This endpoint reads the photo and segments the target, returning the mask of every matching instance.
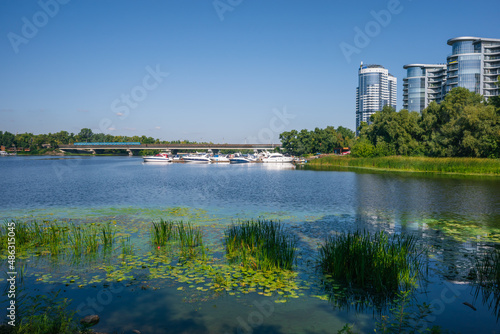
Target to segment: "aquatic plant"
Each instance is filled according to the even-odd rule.
[[[188,258],[194,258],[201,252],[202,255],[204,255],[203,240],[203,235],[201,229],[198,227],[193,227],[189,222],[185,224],[181,221],[177,223],[177,236],[180,243],[181,257]]]
[[[77,322],[75,316],[76,312],[69,311],[70,301],[66,298],[62,298],[58,297],[60,291],[56,292],[50,292],[48,296],[43,295],[29,296],[23,301],[23,306],[21,309],[21,313],[15,327],[11,327],[11,333],[28,333],[35,334],[58,333],[78,333],[86,330]]]
[[[495,248],[487,251],[479,256],[475,261],[474,267],[472,268],[469,276],[475,280],[475,300],[481,293],[483,304],[493,311],[497,319],[500,319],[500,249]]]
[[[101,240],[102,244],[105,249],[109,249],[113,244],[114,238],[116,233],[112,226],[110,222],[107,222],[101,229]]]
[[[394,170],[414,172],[454,173],[459,174],[475,174],[496,175],[500,174],[500,159],[472,158],[450,158],[393,156],[379,157],[357,158],[349,157],[329,156],[316,159],[312,159],[307,164],[311,166],[327,166],[348,167],[365,168],[387,170]]]
[[[491,290],[495,290],[500,292],[500,249],[493,249],[488,251],[482,256],[477,259],[473,271],[480,286],[484,287]]]
[[[241,263],[243,266],[258,269],[267,270],[275,268],[291,270],[296,260],[296,252],[297,238],[286,231],[281,223],[270,220],[261,220],[255,221],[251,220],[242,223],[230,226],[224,233],[224,242],[226,249],[226,253],[231,263]]]
[[[155,246],[164,246],[169,240],[173,238],[175,233],[174,226],[174,221],[167,221],[160,219],[159,223],[153,222],[150,229],[151,243]]]
[[[123,258],[128,255],[133,255],[133,251],[134,249],[133,245],[129,236],[125,237],[127,238],[121,238],[121,244],[122,256]]]
[[[380,319],[376,324],[375,332],[380,333],[421,333],[425,332],[436,333],[443,333],[441,327],[435,326],[428,328],[429,321],[428,316],[432,314],[432,308],[430,304],[424,303],[416,305],[412,305],[411,300],[411,291],[398,291],[393,302],[393,306],[390,310],[388,315],[382,315]]]
[[[319,247],[319,264],[326,277],[346,283],[353,287],[365,289],[372,289],[376,292],[385,292],[396,291],[400,288],[411,289],[422,275],[422,256],[425,249],[419,249],[416,239],[412,236],[394,235],[390,236],[384,232],[380,232],[373,235],[366,231],[342,234],[328,238],[324,244]]]

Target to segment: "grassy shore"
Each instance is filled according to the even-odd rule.
[[[449,173],[453,174],[488,175],[500,176],[500,159],[461,158],[442,158],[390,156],[386,157],[362,158],[357,158],[345,156],[329,156],[321,158],[310,160],[308,165],[313,166],[326,166],[353,168],[363,168],[381,170],[387,170],[417,172]]]

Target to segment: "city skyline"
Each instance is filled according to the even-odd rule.
[[[486,100],[493,96],[498,96],[500,89],[497,85],[500,74],[500,39],[496,39],[473,36],[460,36],[448,40],[447,44],[452,47],[452,54],[446,58],[446,64],[408,64],[403,67],[408,70],[403,85],[403,108],[408,110],[421,112],[432,102],[441,102],[450,90],[457,87],[462,87],[484,96]]]
[[[12,132],[54,133],[63,130],[76,133],[82,128],[115,135],[144,135],[167,140],[185,139],[195,141],[230,142],[277,142],[279,133],[293,129],[308,129],[343,126],[355,130],[355,92],[357,77],[353,74],[361,62],[384,65],[398,80],[397,111],[403,106],[402,85],[406,63],[441,63],[451,51],[445,41],[459,36],[498,37],[500,33],[494,10],[484,12],[481,8],[500,8],[496,1],[479,1],[465,12],[461,6],[470,3],[457,1],[437,4],[426,1],[363,1],[339,5],[328,0],[312,4],[305,1],[210,1],[191,4],[177,1],[153,2],[115,2],[44,0],[36,2],[5,1],[0,3],[1,35],[0,50],[2,79],[0,85],[0,130]],[[435,11],[428,11],[429,6],[438,7]],[[422,24],[422,17],[426,17],[426,28]],[[439,9],[448,11],[444,18]]]

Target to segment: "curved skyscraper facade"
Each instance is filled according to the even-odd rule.
[[[446,92],[445,90],[446,76],[446,65],[442,64],[410,64],[403,66],[407,71],[407,75],[403,80],[403,108],[412,111],[416,111],[420,112],[427,107],[430,102],[434,101],[439,103],[443,99]]]
[[[397,79],[389,73],[387,69],[379,65],[364,65],[362,63],[358,72],[359,83],[356,92],[356,128],[357,130],[362,122],[370,123],[370,116],[376,112],[382,110],[384,106],[388,105],[396,109]]]
[[[471,37],[459,37],[448,40],[448,45],[452,46],[452,54],[447,59],[447,79],[446,90],[447,92],[456,87],[463,87],[482,95],[486,98],[499,95],[499,89],[496,84],[500,71],[500,39],[495,39]]]

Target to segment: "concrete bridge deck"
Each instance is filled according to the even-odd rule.
[[[126,150],[132,156],[132,150],[160,150],[173,151],[175,152],[181,150],[211,150],[215,153],[223,149],[234,150],[273,150],[276,148],[281,148],[281,144],[144,144],[136,145],[138,144],[122,145],[97,145],[89,143],[88,145],[79,142],[78,145],[59,145],[59,149],[63,151],[66,150],[79,150],[92,152],[94,155],[96,150],[115,149],[119,149]]]
[[[74,150],[83,149],[119,149],[142,150],[152,149],[156,150],[160,149],[169,150],[180,150],[184,149],[197,150],[206,150],[210,149],[215,150],[227,149],[242,150],[252,149],[263,150],[272,150],[277,147],[281,149],[281,144],[152,144],[130,145],[91,145],[93,144],[85,145],[80,144],[78,145],[59,145],[59,149],[76,149]]]

